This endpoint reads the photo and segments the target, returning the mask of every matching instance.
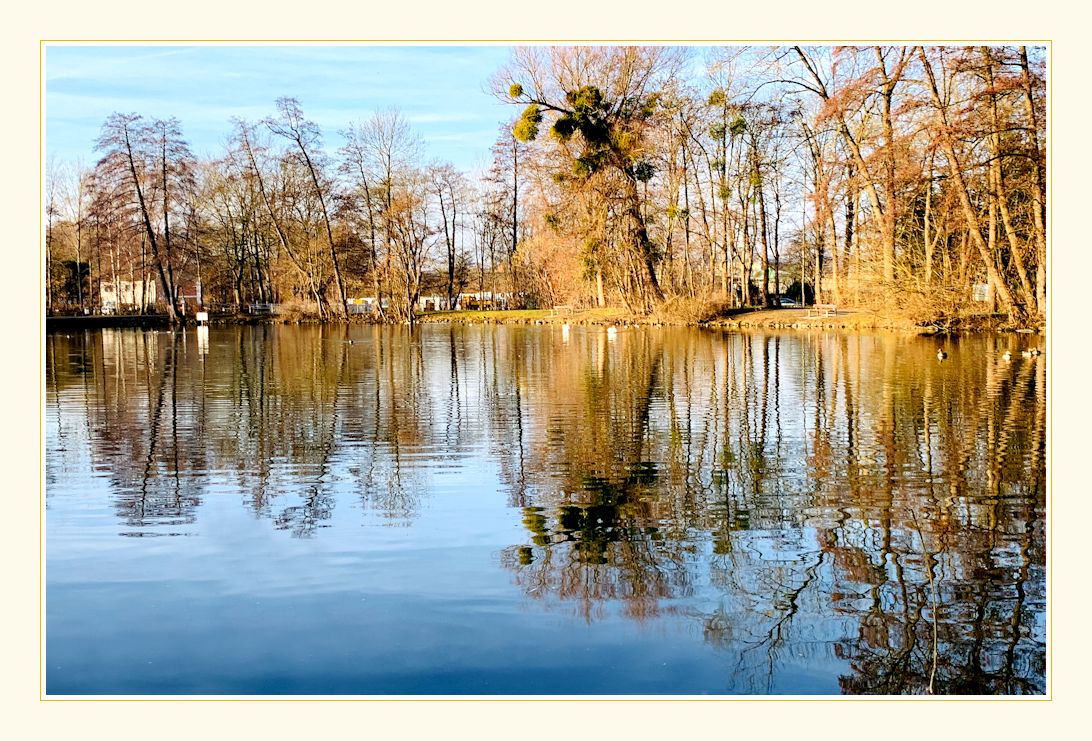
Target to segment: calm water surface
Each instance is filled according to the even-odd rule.
[[[729,334],[691,329],[628,329],[610,339],[603,328],[427,326],[414,330],[386,327],[229,327],[187,332],[106,330],[46,336],[46,679],[48,694],[639,694],[1044,693],[1046,672],[1045,527],[1046,359],[1001,360],[1002,351],[1024,347],[1021,336],[942,340],[951,357],[938,362],[936,341],[887,335]]]

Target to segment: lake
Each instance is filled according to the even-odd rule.
[[[253,326],[161,331],[106,329],[45,336],[45,670],[48,695],[634,695],[1043,694],[1046,690],[1046,359],[1020,356],[1040,339],[1018,334],[923,338],[891,334],[734,333],[697,329],[450,325],[419,326]]]

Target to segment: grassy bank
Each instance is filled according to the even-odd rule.
[[[810,307],[766,309],[729,309],[721,307],[711,310],[693,311],[669,307],[647,316],[635,315],[622,308],[599,308],[560,313],[549,309],[441,311],[424,313],[417,318],[421,324],[441,323],[503,325],[575,325],[698,326],[735,330],[758,329],[829,330],[853,331],[882,330],[921,334],[946,332],[1001,331],[1014,330],[1004,315],[986,314],[961,318],[957,321],[923,324],[897,312],[840,308],[830,315],[818,315]],[[317,317],[293,312],[265,317],[244,316],[214,318],[214,323],[310,323],[319,321]],[[351,323],[375,321],[370,317],[351,317]]]
[[[897,315],[863,310],[840,309],[831,316],[817,316],[808,308],[751,309],[721,311],[716,315],[697,318],[660,313],[649,316],[634,315],[621,308],[605,308],[558,314],[550,310],[475,311],[449,311],[431,312],[420,317],[420,323],[507,324],[540,324],[605,325],[618,324],[652,326],[700,326],[730,329],[815,329],[855,331],[877,329],[902,331],[912,333],[925,333],[937,331],[937,327],[919,326],[909,319]],[[978,329],[998,328],[983,326]]]
[[[418,319],[422,323],[508,324],[609,324],[630,321],[630,315],[622,308],[603,308],[561,314],[548,309],[464,311],[438,311],[420,315]]]

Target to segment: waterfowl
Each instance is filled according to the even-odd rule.
[[[1002,354],[1002,359],[1007,362],[1011,361],[1011,352],[1007,350]]]
[[[938,361],[939,360],[943,360],[947,359],[948,355],[943,349],[938,349],[937,354]]]

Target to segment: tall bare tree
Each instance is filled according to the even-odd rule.
[[[351,180],[353,193],[364,202],[367,227],[367,242],[372,264],[373,283],[379,313],[383,313],[384,286],[393,267],[394,252],[400,238],[399,213],[396,202],[403,204],[408,200],[401,195],[415,183],[421,155],[421,142],[403,115],[395,108],[376,113],[365,122],[352,124],[345,133],[346,144],[341,150],[343,171]]]
[[[293,213],[297,211],[298,190],[292,180],[292,173],[289,169],[280,167],[272,168],[268,162],[268,148],[257,141],[253,125],[236,118],[231,163],[255,183],[261,202],[277,236],[278,242],[299,274],[306,282],[308,292],[316,304],[320,317],[325,318],[326,313],[321,268],[307,251],[302,250],[298,242],[307,240],[298,239],[293,228]]]
[[[174,323],[180,320],[178,309],[178,290],[175,277],[175,257],[171,234],[171,216],[190,184],[194,158],[182,136],[178,119],[155,120],[145,124],[139,115],[114,113],[105,122],[95,148],[104,154],[97,167],[103,177],[124,180],[136,202],[166,303],[170,321]]]
[[[445,247],[445,283],[447,308],[453,309],[458,294],[457,269],[460,263],[460,253],[457,242],[461,227],[459,219],[466,195],[466,184],[464,176],[448,163],[433,164],[429,171],[431,187],[436,195]]]
[[[264,122],[271,132],[291,142],[294,151],[305,168],[319,204],[342,315],[348,317],[347,299],[340,265],[333,235],[327,202],[331,199],[333,184],[325,172],[326,158],[321,148],[321,132],[317,124],[305,118],[298,101],[294,98],[284,97],[277,100],[278,116],[267,118]]]

